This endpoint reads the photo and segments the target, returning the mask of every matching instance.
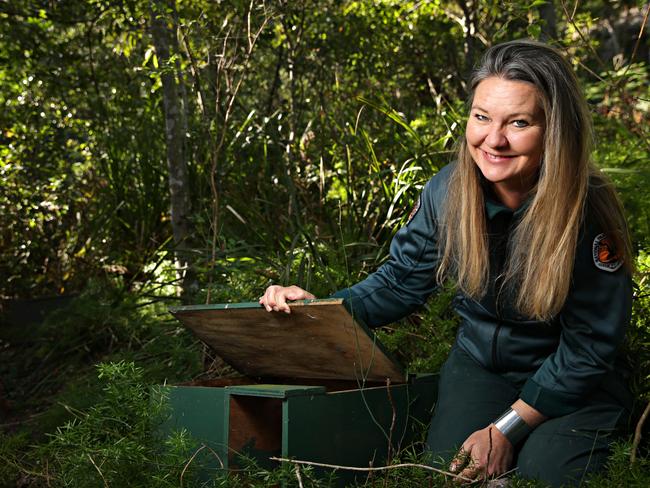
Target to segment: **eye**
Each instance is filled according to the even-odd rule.
[[[529,124],[526,120],[522,120],[520,119],[512,122],[515,127],[519,128],[523,128],[529,126]]]
[[[479,113],[475,113],[474,116],[477,120],[482,121],[488,121],[488,117],[484,115]]]

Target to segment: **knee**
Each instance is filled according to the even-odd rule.
[[[577,433],[573,434],[551,435],[533,433],[521,448],[517,458],[517,474],[526,479],[539,480],[553,487],[568,486],[578,486],[588,475],[604,468],[609,452],[609,442]]]

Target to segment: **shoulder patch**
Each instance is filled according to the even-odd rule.
[[[623,265],[623,260],[618,255],[611,240],[603,233],[601,233],[595,237],[592,248],[592,253],[595,266],[599,269],[610,272],[613,272],[619,269]]]
[[[410,213],[406,224],[410,223],[417,213],[419,211],[421,204],[420,196],[418,196],[413,208]]]

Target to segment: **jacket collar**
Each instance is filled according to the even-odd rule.
[[[501,213],[503,213],[509,216],[521,217],[532,201],[532,196],[530,196],[523,202],[521,206],[514,210],[509,208],[496,199],[492,191],[490,190],[485,191],[485,209],[487,218],[491,220]]]

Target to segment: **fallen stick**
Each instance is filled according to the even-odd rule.
[[[322,463],[274,457],[269,457],[270,460],[282,462],[288,462],[300,465],[304,465],[334,469],[338,469],[350,471],[371,472],[384,471],[392,469],[411,467],[418,468],[439,473],[440,474],[454,478],[461,481],[470,482],[475,482],[476,480],[465,477],[427,465],[411,463],[405,463],[380,467],[357,467]]]
[[[650,413],[650,402],[648,402],[640,419],[636,426],[635,433],[633,441],[632,448],[630,463],[633,464],[636,462],[637,451],[641,440],[643,426],[647,418]]]

